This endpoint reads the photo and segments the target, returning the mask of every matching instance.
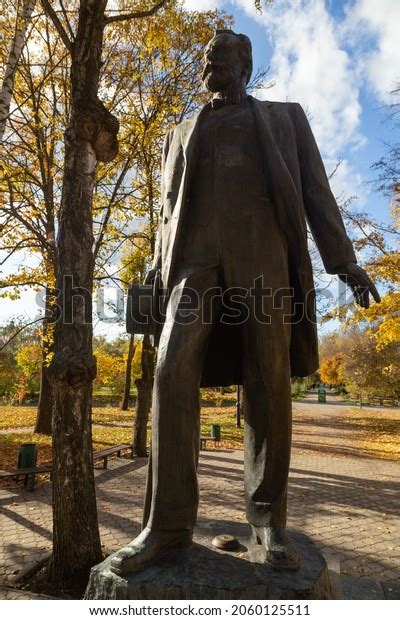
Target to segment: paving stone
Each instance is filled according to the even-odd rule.
[[[53,598],[42,595],[39,595],[34,593],[17,589],[0,587],[0,600],[50,600]]]

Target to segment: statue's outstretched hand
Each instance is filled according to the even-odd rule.
[[[369,307],[369,294],[371,294],[373,298],[377,303],[381,301],[380,296],[373,282],[368,275],[365,270],[355,263],[353,262],[349,262],[342,265],[337,271],[339,278],[349,286],[353,293],[356,303],[362,307],[368,309]]]

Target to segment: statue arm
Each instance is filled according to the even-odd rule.
[[[155,242],[154,255],[152,266],[152,271],[159,270],[161,269],[161,257],[162,255],[161,238],[163,211],[163,207],[165,188],[165,180],[164,176],[165,172],[165,163],[167,158],[171,137],[172,131],[174,130],[169,130],[165,137],[162,154],[161,175],[160,197],[161,205],[159,216],[158,225]]]
[[[306,215],[311,231],[321,256],[326,271],[330,274],[335,274],[345,265],[349,263],[357,263],[351,240],[347,235],[339,209],[330,187],[320,153],[307,118],[302,108],[298,103],[292,104],[294,114],[294,118],[297,140],[297,145],[301,176],[303,198]]]

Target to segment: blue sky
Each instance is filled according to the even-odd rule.
[[[328,171],[332,170],[339,159],[343,162],[331,183],[336,197],[358,196],[353,204],[355,209],[364,209],[379,220],[388,219],[390,200],[372,191],[368,183],[373,176],[370,167],[384,152],[383,142],[393,139],[393,128],[384,121],[384,106],[391,102],[389,93],[400,80],[400,47],[399,42],[400,0],[275,0],[272,5],[266,5],[261,14],[256,11],[252,0],[233,0],[227,3],[220,0],[184,0],[188,9],[196,10],[220,8],[232,14],[235,19],[235,31],[247,34],[252,40],[255,69],[270,67],[267,82],[274,82],[273,88],[258,91],[256,96],[262,99],[298,101],[307,112]],[[13,302],[2,299],[1,320],[16,313],[34,317],[37,313],[34,294],[25,293],[20,301]],[[95,329],[97,333],[112,334],[123,333],[123,327],[98,322]]]

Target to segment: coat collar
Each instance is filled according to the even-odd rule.
[[[251,103],[257,107],[269,107],[278,102],[273,101],[265,100],[263,100],[261,101],[250,95],[248,97]]]

